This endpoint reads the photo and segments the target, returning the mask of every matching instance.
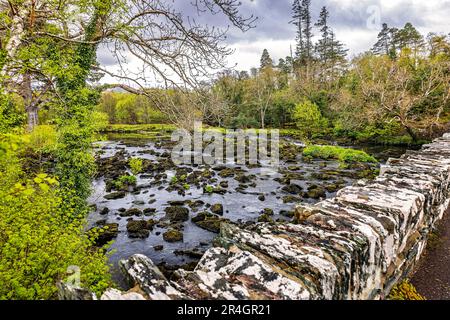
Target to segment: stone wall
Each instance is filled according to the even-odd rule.
[[[340,190],[335,198],[323,201],[313,206],[301,206],[296,209],[296,224],[278,224],[260,223],[243,229],[231,224],[223,224],[215,247],[207,251],[194,271],[177,270],[171,282],[167,280],[149,259],[139,254],[119,263],[132,285],[139,289],[140,294],[148,299],[375,299],[384,298],[390,291],[393,285],[411,272],[424,250],[430,231],[449,206],[450,168],[450,133],[417,151],[409,151],[399,159],[391,159],[381,168],[380,177],[371,181],[359,181],[356,185]],[[115,296],[107,293],[105,299]]]

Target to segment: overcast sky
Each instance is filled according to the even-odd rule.
[[[318,19],[318,15],[322,6],[327,6],[331,15],[330,23],[340,41],[346,45],[352,55],[368,50],[375,42],[382,23],[386,22],[391,26],[402,27],[405,23],[410,22],[421,32],[425,35],[430,32],[450,33],[450,0],[312,0],[312,13],[314,22]],[[268,49],[273,59],[277,61],[289,55],[291,45],[295,49],[295,27],[288,23],[291,19],[291,8],[293,0],[242,0],[241,12],[245,15],[253,14],[258,17],[255,28],[244,33],[232,27],[228,33],[227,44],[236,51],[228,60],[230,66],[235,66],[239,70],[248,70],[253,67],[258,67],[261,54],[264,48]],[[185,16],[193,16],[201,22],[226,28],[229,24],[225,17],[206,15],[199,17],[191,9],[190,0],[173,0]],[[99,50],[99,59],[101,64],[113,68],[113,62],[107,50]]]

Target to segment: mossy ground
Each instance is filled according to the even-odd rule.
[[[410,280],[404,280],[395,286],[388,297],[388,300],[427,300],[423,296],[419,294],[414,286],[408,281]]]

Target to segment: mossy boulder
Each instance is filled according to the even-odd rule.
[[[216,204],[212,205],[210,209],[212,213],[222,216],[224,212],[224,209],[222,204]]]
[[[143,215],[143,213],[140,209],[134,208],[132,208],[125,211],[126,212],[121,212],[119,215],[122,217],[129,217],[136,216],[138,217]]]
[[[220,225],[222,221],[222,219],[218,217],[207,212],[201,212],[196,216],[192,218],[192,222],[202,229],[215,233],[219,233],[220,231]]]
[[[118,191],[120,192],[114,192],[106,195],[103,197],[107,200],[114,200],[121,199],[126,197],[126,192],[122,191]]]
[[[107,207],[105,207],[100,211],[100,215],[107,215],[110,211],[111,210]]]
[[[313,199],[317,199],[326,198],[326,192],[324,188],[316,185],[315,185],[308,187],[307,197]]]
[[[128,222],[127,227],[128,234],[130,238],[139,238],[144,239],[149,237],[150,233],[149,227],[147,221],[141,220],[132,220]]]
[[[173,229],[168,231],[163,234],[163,239],[167,242],[171,243],[178,242],[182,242],[183,240],[183,233],[178,230]]]
[[[262,214],[258,219],[258,222],[272,223],[273,221],[273,220],[270,216],[266,214]]]
[[[167,218],[172,222],[181,222],[188,221],[189,219],[189,209],[181,206],[170,206],[172,207],[167,207],[165,210],[166,214],[166,218]]]
[[[288,185],[283,187],[282,190],[283,191],[290,194],[297,195],[301,193],[302,191],[302,187],[296,184],[290,184]]]

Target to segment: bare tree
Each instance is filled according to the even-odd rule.
[[[111,85],[149,98],[156,107],[168,114],[185,114],[182,110],[184,106],[179,105],[167,96],[153,95],[154,91],[148,87],[170,88],[185,92],[195,90],[201,82],[212,77],[216,71],[226,67],[226,58],[233,52],[223,44],[227,30],[200,24],[193,16],[184,16],[180,8],[181,1],[147,0],[113,0],[105,1],[102,17],[95,26],[94,34],[86,41],[89,23],[96,11],[103,3],[96,0],[81,2],[73,0],[37,0],[9,1],[1,0],[1,7],[11,19],[3,20],[0,26],[0,35],[7,54],[6,62],[1,69],[2,84],[11,91],[17,91],[25,98],[28,110],[35,110],[38,106],[37,101],[23,90],[25,81],[28,89],[37,87],[41,91],[56,93],[53,84],[54,78],[38,65],[25,71],[30,74],[24,77],[22,57],[18,53],[22,47],[29,46],[40,38],[50,39],[58,46],[64,47],[83,44],[109,49],[119,67],[118,71],[101,67],[97,64],[92,66],[93,71],[107,74],[116,79],[118,83]],[[225,15],[235,27],[245,31],[252,27],[256,19],[252,16],[244,17],[238,12],[242,2],[235,0],[195,0],[190,2],[190,8],[198,15]],[[131,58],[141,66],[134,70],[130,68],[128,63]],[[36,116],[29,112],[30,119]],[[35,120],[30,120],[31,126]]]

